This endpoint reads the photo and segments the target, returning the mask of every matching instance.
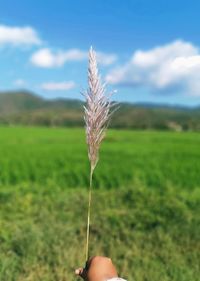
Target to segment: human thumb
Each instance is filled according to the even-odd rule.
[[[79,276],[83,277],[83,273],[84,269],[83,268],[79,268],[75,270],[75,274]]]

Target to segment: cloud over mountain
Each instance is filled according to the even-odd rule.
[[[195,96],[200,96],[200,49],[189,42],[178,40],[174,41],[174,42],[145,51],[141,50],[135,51],[129,61],[122,65],[115,68],[108,73],[106,80],[110,83],[118,85],[135,87],[138,86],[148,87],[152,92],[160,93],[169,92],[183,92]]]
[[[42,84],[41,87],[43,90],[54,91],[64,91],[72,89],[77,85],[72,81],[65,81],[63,82],[47,82]]]

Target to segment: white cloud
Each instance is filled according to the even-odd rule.
[[[31,62],[36,66],[46,68],[50,68],[63,66],[67,61],[78,61],[83,60],[87,58],[87,53],[81,51],[77,49],[73,49],[63,52],[65,51],[59,51],[55,53],[53,53],[50,49],[46,48],[43,48],[34,53],[31,57]]]
[[[22,87],[26,86],[26,81],[22,79],[18,79],[14,81],[14,85],[18,87]]]
[[[107,76],[107,81],[113,84],[117,84],[127,86],[144,86],[149,88],[155,92],[172,91],[172,89],[193,95],[200,96],[200,53],[199,49],[190,43],[180,40],[178,40],[166,45],[157,47],[147,51],[143,51],[139,50],[135,52],[131,58],[126,64],[112,70]]]
[[[65,81],[63,82],[47,82],[42,84],[41,87],[43,90],[54,91],[64,91],[72,89],[76,86],[74,82],[72,81]]]
[[[116,62],[117,60],[117,56],[114,54],[108,54],[101,52],[97,52],[97,59],[98,63],[102,64],[103,65],[110,65]]]
[[[16,46],[23,45],[37,45],[41,44],[41,41],[36,31],[31,27],[30,26],[20,27],[12,26],[14,27],[4,25],[0,25],[0,45],[8,45],[8,44]]]
[[[65,51],[60,51],[54,52],[50,49],[48,48],[44,48],[37,51],[31,56],[30,60],[32,64],[38,67],[47,68],[61,67],[62,66],[66,63],[70,61],[79,61],[86,60],[88,56],[88,52],[77,49],[72,49]],[[109,65],[113,63],[117,60],[117,56],[113,54],[106,54],[101,52],[97,52],[97,59],[101,64],[105,65]]]

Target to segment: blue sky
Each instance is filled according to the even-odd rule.
[[[87,86],[87,51],[91,45],[96,49],[100,68],[103,78],[110,84],[109,89],[118,89],[114,99],[121,101],[167,103],[175,104],[200,105],[200,37],[199,33],[200,19],[199,15],[200,1],[161,1],[140,0],[134,1],[110,0],[106,1],[94,0],[65,1],[59,0],[37,1],[25,0],[15,1],[8,0],[0,3],[0,90],[17,89],[25,88],[48,98],[61,97],[80,98],[80,91]]]

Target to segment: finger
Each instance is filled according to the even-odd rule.
[[[81,276],[82,277],[83,272],[83,268],[79,268],[75,270],[75,274]]]

